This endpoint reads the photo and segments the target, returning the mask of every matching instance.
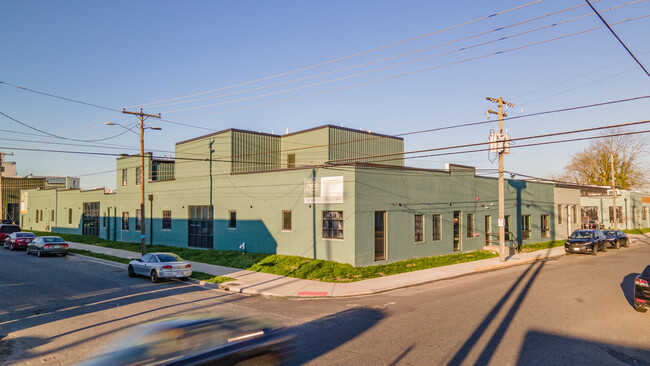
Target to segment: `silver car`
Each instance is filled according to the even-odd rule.
[[[171,253],[149,253],[136,260],[131,261],[128,266],[128,275],[131,277],[141,275],[150,277],[152,282],[157,283],[163,278],[178,278],[182,280],[186,280],[192,275],[191,264],[182,260],[178,255]]]
[[[36,255],[40,257],[44,255],[59,254],[63,256],[67,256],[69,245],[62,238],[55,236],[46,236],[42,237],[38,237],[29,243],[26,249],[26,253],[29,254],[35,253]]]

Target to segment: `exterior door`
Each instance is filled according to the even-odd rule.
[[[461,237],[462,215],[462,211],[454,211],[453,215],[453,251],[460,251],[462,247]]]
[[[491,244],[491,233],[492,235],[491,228],[491,216],[486,214],[484,223],[485,227],[485,244],[486,246]]]
[[[375,261],[384,260],[386,259],[386,211],[375,211]]]
[[[191,247],[213,249],[213,214],[212,207],[208,205],[203,206],[188,206],[188,246]]]
[[[99,206],[99,202],[84,202],[83,205],[82,228],[82,234],[92,236],[99,236],[99,227],[100,219]]]

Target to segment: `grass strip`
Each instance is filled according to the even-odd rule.
[[[647,233],[650,232],[650,228],[645,228],[641,229],[635,229],[621,230],[625,233],[630,234],[635,234],[642,235]]]
[[[120,263],[127,264],[132,260],[115,256],[83,250],[70,248],[68,250],[69,254],[70,253],[82,255],[106,260]],[[234,279],[226,277],[220,276],[215,276],[202,272],[192,271],[191,278],[202,281],[218,284],[219,283],[234,281]]]
[[[564,246],[565,240],[554,240],[552,241],[544,242],[529,244],[522,245],[521,250],[522,253],[526,253],[535,251],[539,250],[548,249],[561,246]]]

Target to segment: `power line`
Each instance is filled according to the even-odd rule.
[[[229,89],[237,87],[251,84],[303,71],[359,56],[401,44],[457,28],[487,19],[529,6],[542,1],[543,0],[537,0],[514,7],[509,9],[485,16],[469,21],[414,37],[364,51],[305,67],[282,73],[250,81],[232,85],[212,90],[164,100],[160,101],[137,105],[129,107],[130,108],[148,106],[191,97]]]
[[[55,98],[72,102],[84,105],[116,112],[121,112],[121,110],[107,107],[78,100],[60,96],[28,88],[17,85],[2,81],[0,81],[0,84],[2,84],[13,87],[23,90],[38,94]]]
[[[645,72],[648,77],[650,77],[650,74],[645,68],[642,64],[620,38],[614,31],[601,15],[593,6],[589,1],[590,0],[585,0],[586,2],[591,8],[598,16],[600,19],[606,26],[609,30],[616,38],[619,42],[636,62],[643,70]]]

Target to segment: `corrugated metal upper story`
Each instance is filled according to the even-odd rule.
[[[209,144],[212,139],[225,136],[228,140],[221,142],[230,145],[223,147],[212,157],[213,161],[230,160],[231,172],[245,172],[288,169],[304,166],[322,165],[328,162],[341,163],[363,162],[395,166],[404,166],[403,156],[404,146],[402,138],[331,125],[324,125],[310,129],[281,135],[235,129],[228,129],[176,143],[178,157],[182,156],[184,148],[205,140],[206,148],[202,150],[208,159],[210,154]],[[191,154],[196,158],[196,151]],[[230,156],[223,156],[227,151]]]

